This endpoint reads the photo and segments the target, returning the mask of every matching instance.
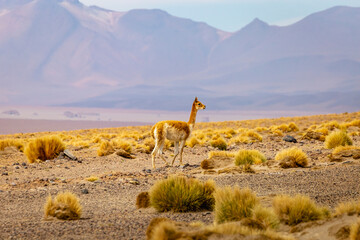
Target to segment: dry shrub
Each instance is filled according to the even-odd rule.
[[[220,150],[226,150],[227,148],[227,144],[224,138],[220,137],[217,137],[219,138],[216,138],[212,140],[211,141],[210,143],[212,147],[217,148]]]
[[[2,139],[4,140],[0,140],[0,151],[2,151],[6,148],[8,147],[12,147],[12,146],[17,148],[19,151],[23,152],[24,148],[24,144],[23,141],[14,139]]]
[[[240,150],[235,156],[235,164],[236,166],[250,164],[250,165],[255,164],[259,164],[265,162],[266,162],[266,158],[262,153],[257,150]]]
[[[352,240],[359,240],[360,238],[360,219],[358,219],[356,223],[352,224],[350,228],[350,234],[349,239]]]
[[[346,132],[342,131],[334,131],[326,137],[325,142],[325,148],[330,149],[340,146],[352,145],[353,143],[351,139],[347,134]]]
[[[208,154],[208,158],[211,159],[215,157],[233,158],[235,155],[236,154],[232,152],[222,151],[210,151]]]
[[[306,139],[310,140],[312,139],[321,141],[325,141],[326,135],[325,135],[321,132],[314,131],[310,130],[309,130],[303,135],[302,139]]]
[[[146,232],[146,236],[148,240],[155,239],[153,240],[162,239],[170,239],[168,238],[164,238],[164,234],[160,233],[160,235],[158,232],[154,234],[155,227],[156,229],[160,223],[165,222],[171,222],[171,220],[166,218],[153,218],[150,222],[148,227],[147,228]],[[157,231],[159,231],[158,229]],[[160,236],[161,235],[163,236]]]
[[[215,183],[213,180],[209,180],[204,183],[196,179],[190,179],[185,177],[179,176],[171,176],[170,178],[156,182],[154,186],[150,190],[150,203],[154,208],[160,212],[170,211],[179,212],[186,212],[204,210],[212,210],[214,204],[214,200],[213,193],[215,189]]]
[[[196,138],[198,137],[191,137],[186,143],[186,145],[192,148],[197,145],[200,145],[200,143],[198,139]]]
[[[290,124],[289,122],[288,129],[290,132],[294,132],[299,131],[299,129],[297,125],[293,122],[291,122]]]
[[[85,180],[90,182],[94,182],[98,180],[99,180],[99,178],[95,176],[91,176],[85,179]]]
[[[300,223],[305,222],[322,219],[329,216],[330,214],[329,210],[324,207],[318,207],[309,197],[302,195],[298,194],[297,196],[291,197],[287,195],[282,195],[278,196],[273,199],[273,207],[276,213],[280,219],[289,225],[295,225]]]
[[[150,200],[149,193],[147,192],[140,192],[142,193],[138,194],[136,201],[136,206],[138,209],[141,208],[148,208],[150,205]]]
[[[61,139],[57,136],[45,136],[43,137],[37,138],[29,142],[24,151],[24,152],[28,159],[30,163],[32,163],[38,159],[43,161],[53,159],[57,157],[60,153],[61,152],[65,150],[65,146]]]
[[[262,224],[265,228],[265,229],[270,228],[274,229],[278,227],[280,222],[275,212],[272,208],[267,208],[260,205],[256,205],[253,210],[253,214],[252,219],[253,219]]]
[[[330,158],[332,161],[336,161],[340,160],[341,161],[343,157],[351,157],[355,159],[360,159],[360,147],[356,146],[338,146],[333,150],[331,156],[330,154]]]
[[[256,131],[250,130],[248,130],[242,133],[237,136],[230,139],[229,144],[250,143],[259,142],[260,142],[263,140],[262,136],[258,133]]]
[[[252,211],[256,204],[258,204],[258,200],[255,194],[251,190],[247,188],[241,189],[236,186],[234,188],[228,187],[216,190],[214,195],[215,199],[215,205],[214,209],[215,213],[215,221],[217,224],[227,222],[235,221],[239,221],[244,218],[251,217],[252,215]]]
[[[145,138],[143,142],[143,144],[149,148],[149,152],[150,154],[153,150],[155,146],[155,142],[154,139],[150,138]]]
[[[133,152],[132,151],[132,147],[130,143],[126,141],[121,139],[117,140],[115,140],[115,139],[111,141],[111,143],[114,149],[118,149],[123,150],[129,153]]]
[[[335,121],[331,121],[322,125],[324,127],[330,130],[334,130],[335,128],[340,129],[340,125],[337,121],[333,120]]]
[[[276,154],[275,159],[275,160],[280,161],[280,166],[284,168],[307,167],[308,163],[308,159],[306,154],[300,149],[296,147],[292,147],[292,148],[285,149]]]
[[[111,154],[115,152],[114,146],[108,141],[102,141],[97,151],[98,156],[106,156]]]
[[[80,218],[81,217],[82,209],[81,204],[80,206],[79,200],[73,193],[69,192],[65,192],[63,193],[59,193],[53,200],[51,196],[51,194],[48,198],[46,203],[44,207],[45,213],[45,218],[49,216],[55,217],[59,219],[66,220],[75,220]]]
[[[221,224],[212,225],[204,226],[204,224],[192,224],[177,222],[172,221],[168,219],[153,219],[150,223],[147,233],[147,240],[159,240],[182,239],[196,239],[200,240],[211,239],[256,239],[279,240],[293,240],[292,237],[283,236],[269,229],[262,231],[254,229],[244,226],[239,222],[232,222]]]
[[[278,126],[271,126],[270,129],[273,133],[278,130],[279,131],[283,132],[281,133],[294,132],[299,131],[299,129],[297,125],[293,122],[292,122],[287,125],[288,124],[282,124]]]
[[[340,203],[336,206],[334,215],[337,216],[345,214],[349,215],[360,214],[360,201],[353,201],[355,200],[347,202]]]

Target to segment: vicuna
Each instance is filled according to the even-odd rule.
[[[152,152],[152,165],[155,169],[155,160],[156,154],[159,154],[162,159],[164,160],[165,164],[168,164],[166,160],[163,155],[163,149],[166,139],[171,140],[169,141],[174,141],[174,146],[175,148],[174,153],[174,157],[172,161],[172,166],[175,160],[180,152],[180,165],[182,165],[182,155],[184,146],[186,141],[190,135],[194,127],[196,119],[197,111],[200,109],[204,109],[207,107],[199,101],[196,97],[192,105],[190,117],[188,122],[180,121],[169,120],[165,121],[161,121],[157,123],[152,127],[151,132],[152,135],[155,140],[155,146]],[[180,146],[180,151],[178,150]]]

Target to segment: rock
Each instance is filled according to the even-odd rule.
[[[134,159],[135,157],[134,158],[131,154],[124,150],[121,149],[117,151],[116,154],[116,155],[126,158],[130,159]]]
[[[20,165],[25,166],[26,166],[28,165],[24,162]]]
[[[15,169],[19,169],[20,167],[19,166],[15,166]]]
[[[84,194],[88,194],[89,193],[88,189],[84,188],[85,189],[81,189],[81,193]]]
[[[8,176],[8,173],[6,172],[4,172],[0,175],[4,176]]]
[[[185,164],[180,166],[180,169],[184,169],[189,166],[190,166],[189,163],[187,163]]]
[[[72,160],[77,160],[77,157],[72,154],[67,148],[66,150],[63,151],[65,152],[63,152],[65,156],[71,159]]]
[[[293,137],[289,135],[286,135],[283,139],[284,141],[289,142],[297,143],[297,140]]]
[[[127,182],[134,185],[139,185],[140,183],[140,181],[136,179],[131,179]]]

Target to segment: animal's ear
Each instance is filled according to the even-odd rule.
[[[197,97],[195,97],[195,101],[198,101]]]

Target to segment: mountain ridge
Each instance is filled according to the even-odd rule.
[[[316,105],[316,95],[326,96],[328,110],[340,108],[331,99],[331,92],[337,96],[344,94],[341,98],[348,99],[349,105],[344,107],[349,111],[358,108],[353,104],[355,95],[346,93],[360,91],[360,50],[357,45],[360,40],[360,8],[340,6],[312,14],[291,25],[283,27],[271,25],[257,18],[236,32],[231,33],[212,27],[205,23],[173,16],[160,9],[137,9],[126,12],[120,12],[104,9],[94,6],[87,7],[77,0],[0,0],[0,82],[4,88],[0,90],[0,104],[31,104],[101,106],[95,100],[108,99],[115,92],[128,98],[121,98],[121,104],[116,104],[116,98],[110,99],[114,106],[142,109],[144,105],[131,101],[138,98],[145,102],[154,97],[150,89],[158,93],[157,101],[164,101],[170,105],[178,106],[177,102],[196,93],[195,88],[204,98],[212,99],[214,106],[221,108],[215,101],[222,102],[239,110],[245,107],[241,104],[234,104],[235,100],[248,98],[258,102],[250,106],[258,109],[262,102],[266,101],[264,96],[273,96],[273,104],[264,104],[269,108],[284,107],[281,102],[292,96],[296,100],[299,93],[314,99],[313,104]],[[143,90],[142,86],[153,86],[147,89]]]

